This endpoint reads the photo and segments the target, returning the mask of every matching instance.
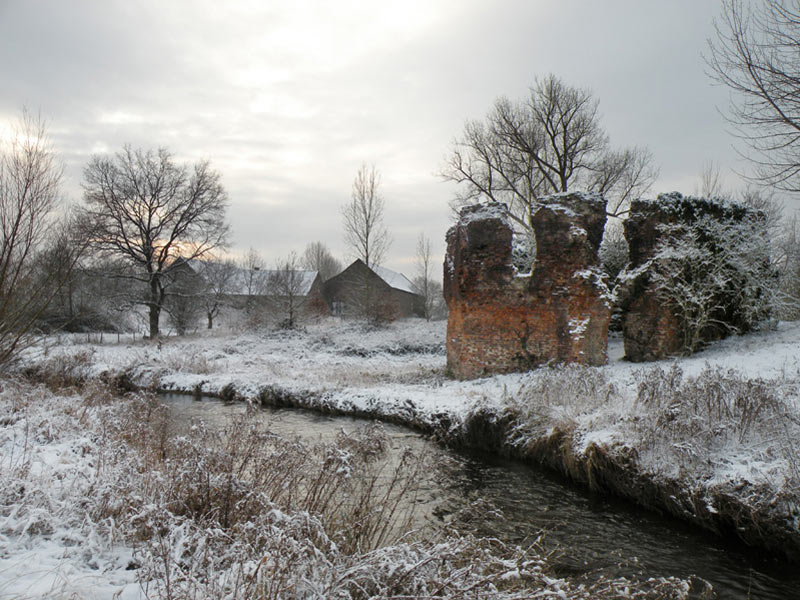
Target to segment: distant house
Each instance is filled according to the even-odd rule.
[[[377,320],[388,321],[398,318],[417,316],[424,316],[424,298],[407,277],[400,273],[378,266],[371,268],[358,258],[341,273],[327,280],[323,285],[323,294],[332,314],[339,316],[364,316]]]
[[[223,304],[232,308],[269,313],[282,320],[295,317],[327,314],[329,310],[328,305],[323,295],[322,280],[317,271],[303,270],[283,270],[245,269],[229,264],[225,265],[208,261],[179,259],[172,271],[177,274],[177,278],[195,282],[196,289],[203,289],[201,295],[212,295]]]
[[[295,297],[303,304],[304,308],[319,312],[327,306],[322,291],[322,280],[317,271],[306,270],[288,271],[259,269],[249,270],[236,267],[234,274],[229,285],[228,295],[235,305],[242,307],[252,298],[257,298],[264,302],[277,302],[288,297]]]

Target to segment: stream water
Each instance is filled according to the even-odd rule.
[[[507,542],[527,544],[544,532],[544,547],[557,549],[553,563],[556,573],[563,576],[601,569],[623,575],[642,574],[646,577],[675,576],[686,578],[695,575],[710,582],[721,599],[783,599],[800,598],[800,566],[769,558],[696,530],[676,520],[664,518],[621,502],[589,493],[552,474],[518,463],[489,456],[457,453],[442,448],[408,429],[388,424],[384,426],[390,437],[393,451],[408,447],[434,457],[435,470],[423,484],[424,489],[418,509],[424,519],[437,520],[466,506],[480,497],[499,510],[481,512],[479,521],[470,523],[480,533],[497,537]],[[332,440],[340,430],[351,431],[364,425],[364,421],[345,417],[332,417],[295,409],[264,409],[258,414],[272,431],[289,436],[300,436],[310,441]],[[178,424],[194,418],[220,424],[245,409],[242,403],[227,404],[213,399],[194,400],[187,396],[165,394],[164,398]]]

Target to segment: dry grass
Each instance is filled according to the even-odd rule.
[[[792,472],[772,473],[775,489],[789,487],[800,491],[800,477],[797,469],[798,457],[795,441],[800,434],[800,421],[791,399],[797,396],[796,386],[787,382],[745,378],[733,371],[707,368],[695,377],[685,377],[679,367],[673,366],[670,370],[648,369],[637,373],[638,387],[636,405],[636,418],[631,421],[638,438],[640,449],[661,456],[661,461],[675,463],[679,469],[692,471],[698,477],[707,472],[717,458],[744,448],[752,454],[752,460],[774,463],[781,458],[787,467],[795,466]]]
[[[537,595],[569,598],[686,598],[688,588],[682,581],[663,579],[635,583],[621,578],[560,579],[548,574],[547,557],[537,547],[521,548],[446,530],[433,538],[421,537],[411,528],[414,493],[429,466],[424,457],[406,452],[394,461],[384,461],[388,440],[379,426],[368,426],[352,435],[340,435],[334,442],[311,445],[275,435],[246,414],[217,430],[195,422],[187,431],[175,431],[165,409],[152,394],[134,393],[121,398],[110,388],[97,384],[84,388],[81,397],[62,398],[24,383],[4,382],[0,398],[12,416],[0,426],[0,435],[13,430],[27,436],[17,455],[2,457],[0,474],[7,483],[0,508],[43,515],[20,535],[39,535],[63,516],[48,514],[45,507],[54,505],[46,482],[34,480],[26,469],[31,447],[75,430],[81,437],[79,452],[91,467],[74,487],[75,498],[60,498],[62,506],[90,540],[114,540],[134,545],[138,578],[146,596],[168,600],[210,598],[253,599],[338,598],[352,600],[375,598],[523,599]],[[72,485],[59,485],[60,493],[68,493]]]

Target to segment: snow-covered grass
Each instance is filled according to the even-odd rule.
[[[0,392],[0,534],[0,598],[318,598],[533,598],[686,598],[689,584],[678,580],[655,579],[639,582],[601,576],[588,580],[567,580],[548,574],[547,556],[536,548],[508,547],[497,541],[446,533],[428,540],[408,531],[402,508],[424,463],[418,456],[402,460],[388,476],[375,468],[386,439],[375,426],[314,447],[271,434],[246,413],[224,429],[210,429],[198,423],[179,435],[171,431],[167,413],[154,396],[139,391],[120,399],[107,386],[90,382],[78,394],[4,380]]]
[[[702,444],[704,427],[713,432],[715,452],[701,474],[703,478],[722,478],[748,474],[763,464],[775,486],[793,477],[790,447],[765,449],[764,444],[779,444],[794,427],[796,388],[800,383],[800,323],[781,323],[777,330],[729,338],[692,357],[638,365],[622,361],[621,340],[612,339],[607,367],[543,369],[464,382],[445,377],[445,322],[399,321],[384,329],[372,329],[357,323],[329,319],[310,325],[303,331],[271,331],[228,335],[212,333],[186,338],[170,338],[159,344],[145,341],[134,344],[69,344],[28,349],[22,365],[62,381],[66,378],[125,377],[139,386],[220,394],[223,390],[254,399],[279,390],[312,407],[366,413],[435,427],[443,418],[456,425],[479,407],[500,411],[509,408],[534,415],[543,432],[568,418],[581,440],[625,442],[641,450],[639,459],[647,470],[669,472],[677,468],[701,468],[686,462],[694,451],[688,445]],[[704,407],[702,396],[717,393],[715,413],[709,405],[703,414],[686,413]],[[729,420],[712,419],[715,415],[740,419],[743,429],[733,436]],[[672,439],[679,432],[681,422],[690,440]],[[668,419],[674,413],[683,418],[676,421]],[[691,393],[695,398],[691,403],[683,397]]]
[[[362,414],[408,423],[455,440],[469,440],[470,424],[480,419],[502,423],[501,438],[483,446],[503,444],[525,459],[544,461],[591,485],[618,493],[714,529],[734,532],[749,542],[800,555],[798,388],[800,384],[800,323],[781,323],[776,329],[723,340],[691,357],[636,365],[622,360],[621,340],[611,338],[607,367],[557,367],[468,381],[449,380],[445,373],[445,322],[401,321],[381,330],[332,319],[308,325],[303,331],[262,331],[230,334],[206,333],[197,336],[131,344],[66,344],[28,349],[20,367],[45,378],[82,380],[102,377],[123,384],[300,405],[321,410]]]
[[[206,381],[215,392],[219,381],[232,382],[243,392],[267,384],[276,384],[291,389],[337,389],[368,386],[378,383],[399,383],[426,382],[444,378],[444,322],[427,323],[423,319],[397,323],[383,329],[376,329],[360,324],[329,319],[310,325],[304,330],[270,330],[249,334],[220,335],[215,332],[184,338],[169,338],[159,343],[141,341],[135,344],[86,344],[80,336],[60,346],[41,346],[28,350],[24,360],[26,364],[46,365],[46,371],[58,370],[62,375],[69,364],[75,362],[75,375],[96,376],[105,373],[129,373],[139,382],[189,390],[199,383]]]

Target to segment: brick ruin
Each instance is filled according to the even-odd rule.
[[[626,359],[635,362],[655,360],[684,352],[686,348],[682,321],[659,295],[651,277],[652,262],[660,244],[670,236],[670,225],[694,225],[701,219],[707,217],[719,223],[740,222],[749,215],[763,219],[763,214],[738,204],[715,202],[674,192],[660,195],[656,200],[636,200],[631,203],[629,215],[624,223],[625,235],[629,248],[629,263],[626,270],[628,274],[624,283],[618,286],[617,295],[622,314],[622,329]],[[716,310],[713,321],[699,333],[703,342],[720,339],[730,334],[731,326],[743,332],[748,328],[737,317],[739,299],[735,293],[730,297],[722,296],[715,298]],[[705,251],[712,252],[713,243]]]
[[[623,341],[627,358],[636,362],[654,360],[677,353],[682,349],[681,322],[657,296],[644,271],[638,276],[634,277],[625,285],[621,295]],[[633,273],[642,270],[654,255],[659,244],[666,237],[662,225],[676,223],[677,213],[665,210],[656,203],[644,200],[636,200],[631,203],[629,215],[624,224],[625,238],[628,243],[629,259],[627,271]]]
[[[448,231],[444,281],[444,293],[449,309],[447,333],[447,366],[453,376],[471,379],[485,374],[525,370],[550,362],[573,362],[592,365],[605,364],[611,299],[601,273],[598,252],[606,220],[605,201],[597,195],[566,193],[543,198],[532,220],[536,246],[533,264],[529,271],[513,264],[514,233],[506,208],[502,206],[472,206],[462,209],[458,223]]]
[[[528,237],[516,237],[505,205],[478,205],[462,208],[458,223],[448,231],[444,278],[444,293],[449,309],[446,346],[448,370],[458,378],[475,378],[486,374],[528,370],[546,363],[576,363],[598,366],[606,362],[608,331],[613,300],[602,274],[598,252],[606,223],[605,200],[592,194],[566,193],[542,198],[531,220],[535,239],[535,257],[532,264],[518,264],[520,242]],[[651,278],[659,245],[670,234],[671,225],[691,225],[708,218],[719,224],[742,222],[745,218],[763,219],[763,214],[736,204],[715,202],[674,193],[661,195],[655,200],[634,200],[624,225],[630,260],[616,290],[618,307],[622,309],[622,329],[626,358],[635,362],[653,360],[680,353],[686,349],[683,323],[660,296]],[[717,314],[701,333],[703,342],[728,336],[732,328],[744,332],[750,324],[741,319],[739,295],[735,285],[714,299]],[[703,252],[714,252],[714,243],[710,237]]]

